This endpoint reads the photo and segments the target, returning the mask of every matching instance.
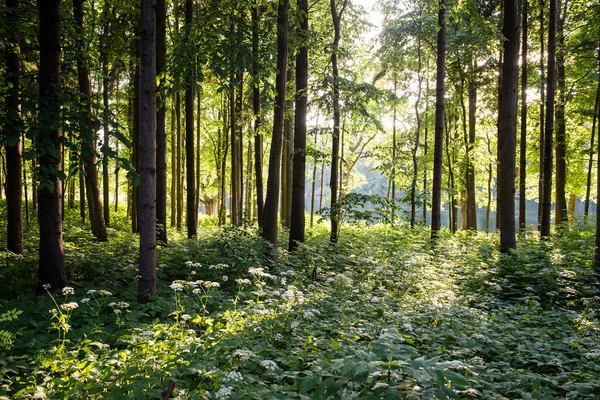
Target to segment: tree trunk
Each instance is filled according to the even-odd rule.
[[[540,120],[539,133],[540,137],[539,144],[539,157],[540,161],[539,168],[540,171],[539,176],[538,199],[538,229],[541,233],[544,190],[544,176],[543,178],[544,169],[545,123],[544,119],[545,117],[545,79],[544,60],[545,62],[544,51],[544,0],[539,0],[540,17],[540,98],[540,107],[539,122]]]
[[[139,210],[139,224],[140,238],[139,261],[138,302],[145,303],[156,295],[156,155],[156,50],[155,46],[156,0],[142,0],[141,7],[141,93],[141,116],[139,144],[140,165]]]
[[[591,179],[593,163],[593,157],[595,153],[594,143],[595,141],[595,133],[596,127],[600,113],[600,78],[597,87],[596,98],[595,102],[593,119],[592,130],[590,140],[590,145],[588,165],[587,179],[586,184],[586,193],[584,211],[584,217],[587,218],[588,217],[590,197],[591,183]],[[598,54],[599,78],[600,76],[600,51]],[[600,41],[599,43],[599,49],[600,47]]]
[[[164,76],[166,69],[166,55],[167,51],[166,36],[166,7],[165,0],[156,0],[156,73],[159,79],[156,113],[156,215],[157,221],[158,241],[163,244],[167,244],[167,145],[166,122],[166,92],[165,88],[166,80]]]
[[[201,132],[202,102],[202,94],[201,89],[196,91],[197,93],[197,102],[196,125],[196,169],[195,174],[196,182],[195,187],[196,191],[195,200],[195,204],[196,216],[199,212],[200,199],[201,183],[201,162]]]
[[[337,206],[338,198],[338,169],[339,153],[340,131],[340,106],[339,102],[340,94],[340,86],[337,54],[340,40],[340,24],[343,13],[347,4],[347,0],[344,0],[341,8],[338,14],[336,7],[335,0],[330,0],[330,8],[334,29],[334,40],[332,44],[332,49],[331,60],[333,80],[333,127],[332,150],[332,158],[330,182],[331,192],[331,203],[330,207],[331,213],[331,227],[330,242],[333,244],[337,243],[338,238],[340,218],[339,211],[335,211]]]
[[[505,38],[504,45],[504,60],[502,68],[501,102],[499,113],[498,133],[499,149],[498,159],[501,166],[498,187],[498,201],[500,216],[500,239],[501,251],[506,253],[516,248],[515,227],[515,174],[516,140],[518,73],[519,49],[519,27],[518,0],[504,0],[504,14],[503,33]]]
[[[434,240],[437,236],[441,227],[441,202],[443,151],[444,121],[445,70],[446,34],[446,7],[445,0],[439,0],[438,23],[439,28],[437,36],[437,59],[436,63],[437,67],[436,86],[436,117],[435,124],[433,182],[432,205],[432,218],[431,235]]]
[[[140,173],[140,164],[139,143],[141,124],[141,82],[140,67],[137,61],[140,53],[140,45],[139,40],[136,40],[135,47],[135,61],[134,86],[133,109],[133,119],[132,123],[133,127],[133,139],[132,154],[133,164],[138,174]],[[139,186],[132,183],[132,233],[139,233],[138,217],[139,207]]]
[[[188,62],[186,74],[185,111],[185,128],[186,132],[185,136],[186,156],[186,211],[187,235],[190,239],[197,236],[197,218],[198,212],[195,206],[195,170],[194,155],[195,151],[194,140],[195,135],[194,122],[195,124],[194,115],[195,102],[194,87],[194,60]],[[193,0],[186,0],[185,20],[188,27],[191,27],[193,20]]]
[[[255,176],[257,214],[258,226],[262,228],[262,220],[264,204],[263,200],[264,196],[263,190],[262,169],[262,136],[260,132],[261,121],[260,110],[260,89],[259,66],[259,5],[257,1],[256,5],[252,10],[252,52],[253,54],[252,69],[255,82],[252,86],[252,97],[254,120],[254,154]]]
[[[557,15],[557,41],[556,66],[557,80],[558,100],[555,113],[556,123],[556,191],[556,200],[555,223],[559,228],[563,222],[567,222],[567,209],[565,185],[566,185],[566,138],[565,115],[566,98],[565,75],[565,54],[564,31],[564,24],[567,7],[567,0],[563,0],[563,11]]]
[[[556,61],[555,56],[556,46],[557,0],[550,0],[550,8],[548,38],[548,63],[547,82],[546,111],[544,141],[544,145],[543,194],[541,232],[541,237],[549,237],[550,233],[550,217],[552,201],[552,175],[553,157],[552,153],[553,145],[554,115],[555,87],[556,69],[555,70]]]
[[[277,47],[278,51],[277,58],[276,92],[272,140],[270,152],[269,169],[267,185],[267,193],[264,207],[263,218],[263,230],[262,237],[276,248],[278,231],[277,214],[279,204],[281,149],[285,115],[286,73],[288,53],[288,45],[287,41],[288,29],[288,20],[289,0],[279,0],[277,23]]]
[[[296,56],[296,99],[294,121],[294,137],[293,170],[291,202],[291,213],[289,247],[289,251],[294,251],[300,243],[305,242],[305,193],[306,175],[307,105],[308,73],[308,49],[306,41],[302,41]],[[302,37],[308,37],[308,0],[297,0],[298,10],[301,16],[300,27],[298,34]],[[313,203],[311,203],[311,227],[312,225],[312,207],[314,203],[314,178],[315,170],[313,170]]]
[[[284,128],[284,137],[282,146],[281,197],[281,221],[283,227],[290,229],[292,194],[293,166],[292,157],[294,150],[294,100],[291,98],[286,101],[286,106]],[[292,81],[294,74],[294,67],[290,66],[287,71],[286,83]],[[287,94],[289,97],[294,95]]]
[[[91,119],[92,113],[90,76],[84,53],[85,49],[84,34],[84,19],[83,0],[73,0],[73,9],[75,21],[78,30],[77,53],[78,82],[82,103],[85,104],[85,111],[86,115],[82,120],[80,127],[81,131],[81,136],[88,138],[83,140],[83,146],[82,151],[84,166],[86,173],[85,180],[88,205],[92,232],[99,241],[107,241],[107,236],[106,227],[103,215],[96,167],[96,134],[91,124]],[[105,124],[105,131],[108,127]]]
[[[411,205],[410,224],[411,228],[414,228],[416,220],[416,193],[418,177],[418,161],[417,154],[419,147],[421,127],[421,117],[419,109],[422,93],[422,85],[423,77],[421,69],[422,69],[421,50],[421,43],[422,27],[420,21],[419,23],[417,43],[417,78],[418,82],[417,97],[414,108],[415,108],[416,124],[416,133],[414,145],[411,150],[412,150],[413,175],[411,185]],[[396,90],[396,78],[394,81],[394,87]],[[421,20],[421,12],[419,12],[419,21]]]
[[[396,200],[395,196],[396,192],[396,174],[397,152],[397,106],[398,105],[394,104],[393,114],[392,129],[392,162],[391,177],[389,185],[389,194],[391,205],[391,211],[390,220],[392,225],[394,224],[396,212]],[[394,76],[394,91],[395,103],[397,100],[396,96],[397,94],[397,78],[398,77]]]
[[[527,141],[527,58],[528,48],[527,44],[528,36],[528,0],[522,0],[522,31],[521,70],[521,115],[520,138],[520,165],[519,170],[520,174],[519,179],[519,228],[524,232],[526,228],[526,173],[527,161],[526,159]]]
[[[22,153],[21,142],[22,130],[20,88],[20,61],[19,12],[20,0],[6,0],[6,13],[7,23],[10,24],[9,46],[7,46],[6,65],[6,81],[9,85],[5,106],[6,116],[9,122],[4,125],[4,133],[6,140],[6,188],[7,210],[7,251],[17,254],[23,254],[22,200]]]
[[[110,195],[109,189],[110,185],[108,164],[109,160],[109,142],[110,138],[109,115],[109,84],[108,57],[106,53],[107,49],[103,48],[101,57],[102,59],[102,65],[103,101],[104,110],[103,121],[103,139],[102,154],[103,152],[102,167],[103,195],[103,219],[106,226],[110,226],[110,205],[109,201]],[[105,35],[108,35],[108,28],[105,26]],[[82,31],[81,39],[83,42],[83,28]],[[88,181],[86,176],[86,185],[89,185]],[[106,0],[104,5],[108,6]],[[84,2],[81,0],[73,0],[76,1]],[[82,47],[81,51],[83,52],[84,48]],[[90,220],[93,220],[90,214]],[[87,79],[89,80],[89,75]]]
[[[471,78],[468,85],[468,142],[466,147],[467,151],[466,180],[465,178],[466,183],[465,187],[466,191],[466,229],[473,231],[477,231],[477,215],[476,192],[475,175],[474,156],[473,152],[475,148],[476,132],[477,93],[477,87],[475,65],[473,62],[472,67],[473,69]]]
[[[231,224],[237,227],[240,223],[238,216],[238,191],[239,193],[238,180],[239,158],[237,153],[238,149],[237,142],[237,128],[236,130],[237,120],[235,101],[235,95],[234,74],[232,73],[230,77],[230,95],[229,99],[230,117],[230,136],[231,158],[231,178],[230,182],[231,186],[230,205],[230,214]],[[232,31],[233,29],[233,23],[232,25]]]
[[[171,120],[170,134],[171,136],[171,172],[170,203],[171,207],[170,223],[171,227],[176,227],[177,217],[177,194],[178,196],[177,187],[178,178],[177,171],[178,150],[176,138],[176,105],[175,107],[176,99],[176,93],[174,93],[172,97]],[[158,161],[158,153],[157,155],[157,163]]]
[[[63,288],[67,285],[62,236],[61,187],[56,171],[60,169],[61,162],[60,155],[60,142],[62,134],[60,128],[60,104],[58,90],[61,84],[60,73],[61,38],[60,33],[60,0],[38,0],[39,20],[39,46],[40,50],[39,89],[40,104],[38,112],[38,118],[40,129],[37,133],[37,146],[41,171],[39,181],[45,183],[40,186],[38,195],[39,207],[38,219],[39,223],[39,284],[38,291],[42,291],[42,285],[50,285],[50,290],[55,290]],[[39,152],[41,148],[48,149],[43,153]]]
[[[176,92],[176,101],[175,105],[177,132],[177,146],[176,153],[177,151],[176,176],[173,178],[177,180],[176,191],[177,189],[177,208],[176,229],[180,232],[182,228],[183,212],[183,190],[181,176],[182,178],[182,150],[183,144],[181,120],[181,104],[180,93]]]

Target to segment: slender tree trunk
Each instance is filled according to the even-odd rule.
[[[521,115],[520,138],[520,165],[519,170],[520,174],[519,179],[519,227],[524,232],[526,228],[526,191],[527,141],[527,58],[528,48],[527,44],[528,38],[528,0],[522,0],[522,28],[521,71]]]
[[[271,243],[276,247],[278,234],[277,213],[279,207],[280,169],[282,140],[285,114],[286,76],[286,72],[288,53],[288,46],[287,42],[288,30],[288,18],[289,0],[279,0],[277,23],[277,50],[278,48],[277,60],[276,93],[272,139],[270,153],[269,170],[267,186],[267,193],[264,207],[263,220],[263,230],[262,235],[265,240]]]
[[[556,66],[557,80],[558,100],[555,113],[556,123],[556,195],[556,201],[555,222],[558,228],[563,222],[567,222],[567,211],[566,192],[565,188],[566,182],[566,138],[565,115],[566,98],[565,75],[565,54],[564,31],[564,23],[567,7],[567,0],[563,0],[563,11],[557,15],[557,41]]]
[[[180,93],[176,92],[176,101],[175,105],[177,132],[177,148],[176,150],[177,154],[176,173],[175,178],[177,182],[176,188],[177,192],[177,212],[176,229],[180,232],[182,228],[183,212],[183,190],[181,176],[182,178],[182,150],[183,144],[181,120],[181,104]]]
[[[590,145],[588,165],[587,179],[586,184],[586,193],[584,211],[584,217],[587,218],[589,210],[590,196],[592,173],[593,161],[593,157],[595,153],[594,143],[595,141],[595,133],[596,127],[600,113],[600,79],[597,86],[596,98],[594,108],[594,112],[592,128],[590,140]],[[600,69],[600,53],[597,54],[599,58],[598,63]],[[600,49],[600,42],[599,47]],[[600,77],[600,70],[599,75]]]
[[[80,216],[82,220],[82,223],[85,223],[86,219],[85,204],[86,203],[85,198],[86,194],[85,185],[85,179],[82,171],[83,171],[84,167],[82,162],[81,161],[79,168],[79,200]]]
[[[166,5],[165,0],[156,0],[156,73],[159,79],[159,83],[156,110],[156,199],[156,215],[157,221],[158,241],[163,244],[167,244],[167,145],[166,122],[166,92],[165,88],[166,80],[164,76],[166,69]]]
[[[236,118],[238,119],[237,128],[237,135],[236,139],[238,162],[237,160],[238,169],[236,177],[238,190],[237,199],[238,224],[242,225],[243,219],[243,193],[244,189],[243,185],[244,181],[243,178],[244,174],[243,170],[244,166],[243,156],[244,152],[243,143],[243,123],[242,119],[243,97],[243,83],[244,77],[243,73],[239,73],[236,80],[239,82],[238,93],[236,100]]]
[[[490,161],[488,165],[487,193],[486,217],[486,233],[490,233],[490,220],[492,197],[492,190],[493,168],[493,163]],[[486,134],[487,143],[487,147],[489,156],[492,157],[493,155],[491,148],[491,142],[490,138]]]
[[[293,147],[294,133],[294,118],[293,114],[294,110],[294,100],[290,97],[286,102],[286,107],[284,125],[284,136],[282,146],[281,191],[281,220],[282,226],[289,229],[290,225],[292,195],[293,163],[292,157],[294,149]],[[289,66],[287,72],[286,82],[292,81],[294,76],[294,66]]]
[[[338,49],[341,36],[340,31],[341,18],[347,4],[347,0],[344,1],[338,14],[335,0],[330,0],[330,8],[334,29],[334,40],[332,44],[332,49],[331,60],[333,80],[333,127],[332,150],[332,158],[330,183],[331,191],[331,228],[330,243],[335,244],[338,240],[340,217],[339,212],[335,211],[338,200],[338,170],[339,152],[340,130],[340,106],[339,102],[340,94],[340,88],[338,64]]]
[[[135,66],[134,83],[133,114],[133,146],[132,150],[133,154],[132,158],[134,167],[139,174],[141,172],[140,165],[139,143],[141,124],[141,76],[139,63],[137,62],[140,52],[140,45],[139,40],[136,40],[135,47],[135,58],[136,62]],[[139,233],[138,217],[139,207],[139,185],[132,184],[132,191],[131,201],[132,207],[132,233]]]
[[[238,169],[241,167],[237,164],[239,163],[237,140],[237,131],[236,127],[237,123],[237,117],[235,103],[235,95],[234,74],[232,73],[230,77],[230,95],[229,99],[230,117],[230,130],[231,134],[230,138],[231,156],[231,181],[230,210],[231,225],[237,226],[241,223],[238,218],[238,194],[239,190],[238,183]],[[233,29],[233,23],[232,25],[232,31]]]
[[[110,195],[109,189],[110,185],[108,164],[109,160],[108,156],[110,144],[109,143],[110,138],[109,115],[109,84],[108,57],[106,53],[106,49],[103,49],[102,59],[103,107],[104,105],[103,126],[103,139],[102,154],[103,152],[102,167],[103,195],[103,219],[106,226],[110,226],[110,205],[109,201]],[[90,185],[86,176],[86,185]],[[94,220],[90,214],[90,220]],[[108,29],[106,29],[106,34],[108,34]],[[105,5],[107,6],[107,1],[105,1]]]
[[[291,218],[289,246],[290,251],[295,250],[299,243],[305,242],[305,190],[306,174],[307,104],[308,74],[308,52],[307,41],[303,40],[299,46],[296,58],[296,99],[294,119],[294,141],[292,190],[291,199]],[[304,38],[308,38],[308,0],[297,0],[297,8],[302,17],[298,34]],[[314,169],[313,171],[313,201],[314,199]],[[315,203],[311,203],[311,225],[312,223],[312,207]]]
[[[412,149],[413,175],[411,185],[411,205],[410,224],[411,228],[414,228],[416,220],[416,195],[418,176],[418,161],[417,154],[420,142],[421,124],[421,115],[419,109],[422,93],[422,85],[423,77],[422,73],[421,46],[421,38],[422,30],[421,23],[419,22],[417,44],[417,78],[418,82],[417,97],[414,108],[415,108],[416,124],[416,133],[414,145]],[[419,21],[421,20],[421,13],[419,10]],[[394,81],[394,87],[396,90],[396,78]]]
[[[314,160],[312,176],[311,200],[310,219],[310,228],[313,228],[314,220],[315,203],[316,185],[317,158],[315,154]],[[317,147],[318,133],[318,129],[319,125],[318,124],[319,114],[317,112],[316,122],[315,135],[314,142],[315,148]]]
[[[422,214],[423,224],[427,226],[427,202],[428,198],[427,193],[428,187],[428,183],[427,179],[428,173],[426,166],[427,165],[428,147],[428,137],[429,125],[428,121],[429,111],[429,80],[427,77],[426,83],[426,87],[425,94],[426,102],[424,118],[424,129],[423,158],[426,162],[424,163],[423,172],[423,207]]]
[[[195,123],[194,116],[195,101],[194,90],[194,69],[195,65],[194,61],[190,61],[187,67],[186,76],[185,109],[185,126],[186,132],[185,136],[186,156],[186,209],[187,235],[190,239],[197,236],[197,218],[198,212],[195,206],[195,170],[194,155],[195,151],[194,140],[195,133],[194,124]],[[186,0],[185,20],[188,27],[191,27],[193,20],[193,0]]]
[[[262,169],[262,136],[260,132],[261,121],[260,108],[259,57],[259,5],[258,1],[252,11],[252,51],[253,55],[252,68],[253,74],[256,81],[252,87],[252,99],[254,119],[254,154],[256,197],[258,226],[262,228],[262,220],[264,204],[263,200],[264,196],[263,192]]]
[[[29,225],[30,221],[29,205],[28,198],[28,194],[27,171],[27,166],[25,158],[22,157],[23,163],[23,190],[25,206],[26,223]],[[23,131],[20,135],[22,136],[21,141],[25,150],[25,135]],[[85,217],[85,210],[84,215]]]
[[[176,128],[176,94],[174,93],[172,97],[171,120],[170,132],[171,138],[171,173],[170,202],[171,208],[170,223],[171,227],[176,227],[177,219],[177,203],[178,205],[177,197],[178,193],[177,188],[177,184],[178,180],[177,176],[177,161],[178,159],[177,154]]]
[[[245,195],[245,213],[247,221],[252,221],[253,215],[252,216],[253,202],[253,182],[252,178],[253,170],[252,145],[251,141],[248,140],[247,152],[246,171],[246,177],[245,184],[246,188]]]
[[[38,290],[42,291],[42,285],[50,285],[50,290],[55,290],[63,288],[67,285],[62,236],[61,194],[61,187],[57,174],[49,171],[58,171],[61,164],[60,151],[60,139],[62,135],[60,128],[60,105],[58,90],[61,84],[60,73],[61,38],[60,33],[60,0],[38,0],[39,20],[39,38],[40,58],[39,77],[40,105],[38,113],[38,118],[40,129],[37,133],[37,149],[45,148],[51,150],[39,154],[41,173],[40,181],[45,183],[40,188],[38,193],[39,209],[38,217],[40,234],[39,251],[39,285]]]
[[[454,157],[451,157],[449,146],[450,140],[450,130],[448,120],[449,119],[445,118],[445,148],[447,160],[448,172],[449,203],[450,204],[449,221],[449,226],[453,234],[457,232],[458,226],[458,210],[456,198],[455,193],[455,179],[454,174],[453,161]],[[453,151],[454,154],[454,148]]]
[[[446,31],[446,7],[445,0],[439,0],[438,23],[439,28],[437,38],[437,53],[436,100],[436,111],[434,149],[434,160],[432,204],[432,221],[431,234],[432,238],[436,238],[441,227],[441,193],[442,175],[443,153],[444,119],[445,72]]]
[[[202,100],[202,95],[201,90],[197,90],[197,103],[196,126],[196,169],[195,174],[196,182],[195,186],[196,190],[195,203],[195,209],[198,216],[199,210],[200,201],[201,181],[201,175],[200,177],[201,169],[201,132]]]
[[[118,212],[119,198],[119,171],[117,168],[115,171],[115,182],[114,203],[114,210],[116,214]],[[117,140],[115,147],[115,151],[117,158],[119,155],[119,147],[118,142]]]
[[[96,167],[96,135],[91,124],[91,117],[92,113],[90,76],[85,57],[84,26],[84,19],[83,0],[73,0],[73,9],[75,21],[79,34],[77,44],[77,62],[79,90],[81,95],[81,99],[85,107],[86,115],[82,121],[81,127],[83,136],[87,136],[89,140],[84,140],[84,145],[82,152],[86,175],[85,177],[88,205],[92,232],[99,241],[107,241],[107,236],[106,227],[103,215]],[[109,128],[106,124],[105,130]]]
[[[545,155],[544,151],[545,143],[545,86],[544,51],[544,0],[539,0],[540,16],[540,101],[540,113],[539,117],[540,125],[539,133],[540,137],[539,144],[539,155],[540,163],[539,167],[540,171],[539,175],[538,198],[538,229],[541,233],[542,225],[542,216],[544,196],[544,161]]]
[[[20,75],[20,63],[19,12],[20,0],[6,0],[6,15],[7,21],[10,25],[9,46],[7,46],[6,65],[6,81],[9,85],[5,106],[6,116],[9,122],[4,125],[4,133],[6,140],[6,181],[7,215],[7,251],[17,254],[23,254],[22,199],[22,171],[21,124]]]
[[[553,157],[552,153],[553,145],[554,117],[555,86],[556,70],[556,59],[555,54],[556,48],[557,0],[550,0],[550,8],[548,38],[548,63],[547,84],[546,107],[545,129],[544,140],[544,163],[543,176],[544,180],[543,189],[544,190],[542,208],[541,237],[549,237],[550,233],[550,217],[552,201],[552,175]]]
[[[325,160],[322,160],[321,164],[320,185],[319,205],[319,209],[320,211],[323,207],[324,189],[325,175]]]
[[[392,162],[391,177],[389,185],[389,196],[391,199],[391,213],[390,220],[392,225],[394,224],[396,212],[396,201],[395,197],[396,191],[396,174],[397,152],[397,107],[394,103],[393,115],[392,128]],[[394,74],[394,97],[396,102],[397,88],[397,78]]]

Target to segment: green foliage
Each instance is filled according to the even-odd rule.
[[[5,330],[0,329],[0,348],[10,349],[13,343],[14,336],[16,336],[12,332]],[[0,323],[8,321],[12,321],[17,319],[19,315],[23,313],[23,310],[18,310],[15,308],[0,314]]]
[[[172,232],[167,246],[159,248],[158,295],[150,304],[137,305],[135,236],[130,234],[123,215],[114,214],[110,243],[95,243],[89,233],[78,225],[75,212],[66,214],[65,239],[72,287],[52,296],[3,292],[2,308],[12,310],[5,330],[20,333],[12,338],[14,344],[0,359],[0,396],[14,399],[39,397],[160,398],[171,379],[177,383],[173,398],[276,398],[287,399],[364,398],[594,398],[599,389],[597,293],[592,284],[593,230],[583,223],[548,241],[540,241],[534,233],[521,237],[520,247],[511,259],[499,253],[494,235],[462,233],[452,236],[443,231],[435,247],[430,247],[428,230],[347,224],[337,246],[329,245],[327,226],[317,224],[306,242],[293,255],[281,250],[276,266],[264,259],[264,245],[253,228],[218,228],[213,218],[201,219],[197,241]],[[29,269],[25,260],[10,260],[12,276]],[[30,286],[35,288],[35,273],[31,275]]]

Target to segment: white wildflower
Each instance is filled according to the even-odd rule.
[[[74,292],[74,288],[67,286],[62,289],[62,294],[66,296],[69,295],[74,295],[75,291]]]
[[[74,302],[71,302],[63,304],[59,307],[63,310],[67,312],[72,311],[77,308],[78,308],[78,303]]]
[[[472,338],[478,340],[485,340],[488,338],[484,335],[479,333],[475,333],[471,335]]]
[[[590,358],[596,358],[594,359],[600,358],[600,349],[595,349],[590,352],[584,354],[585,357]]]
[[[238,283],[238,285],[250,285],[251,283],[249,279],[245,279],[239,278],[237,280],[236,278],[236,283]]]
[[[207,288],[216,288],[220,287],[220,284],[217,282],[207,281],[202,284]]]
[[[468,366],[463,363],[462,361],[457,360],[453,360],[448,362],[447,369],[460,370],[464,370],[468,369]]]
[[[278,366],[275,361],[269,360],[264,360],[260,363],[262,367],[269,371],[276,371],[278,368]]]
[[[120,309],[115,309],[113,312],[118,315],[119,314],[122,312]]]
[[[293,321],[291,324],[291,328],[294,329],[295,329],[299,326],[299,322],[297,321]]]
[[[100,296],[112,296],[112,293],[106,290],[102,290],[98,291],[98,293]]]
[[[485,364],[484,360],[480,357],[478,356],[476,356],[470,359],[470,363],[474,365],[481,365]]]
[[[248,360],[248,359],[256,356],[256,354],[246,348],[241,348],[243,349],[237,349],[232,353],[233,357],[237,357],[241,359],[242,360]]]
[[[56,309],[52,309],[48,311],[50,312],[49,313],[54,315],[55,314],[59,313],[58,312],[58,310]]]
[[[150,338],[154,336],[154,331],[149,330],[145,330],[140,333],[140,336],[147,338]]]
[[[389,385],[387,383],[381,382],[377,382],[372,388],[371,390],[375,391],[379,389],[386,389]]]
[[[222,277],[223,282],[227,282],[229,278],[227,278],[229,277],[225,275],[223,276]]]
[[[88,290],[87,293],[88,295],[92,295],[98,292],[96,291],[98,290],[92,289]]]
[[[43,289],[48,290],[52,287],[51,286],[50,284],[43,284],[42,287]]]
[[[90,298],[83,298],[79,301],[83,304],[85,304],[89,302],[90,300]]]
[[[199,294],[201,293],[201,289],[197,288],[196,288],[192,290],[192,293],[195,294]]]
[[[403,326],[403,327],[406,331],[410,332],[414,331],[414,330],[413,326],[409,323],[405,323]]]
[[[175,291],[182,291],[184,290],[184,286],[180,283],[172,283],[169,287]]]
[[[220,400],[227,400],[230,396],[233,390],[233,387],[229,386],[223,386],[225,387],[221,387],[216,393],[216,398]]]
[[[224,382],[228,383],[233,382],[241,382],[243,379],[243,377],[241,373],[236,371],[230,371],[226,373],[224,378]]]
[[[190,318],[191,320],[191,316],[188,314],[183,314],[182,316],[181,314],[181,319],[185,321],[189,320]]]

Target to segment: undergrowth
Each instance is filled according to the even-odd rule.
[[[53,398],[160,399],[172,385],[171,399],[402,399],[455,398],[508,399],[597,398],[600,391],[600,346],[597,315],[598,299],[592,278],[593,230],[587,226],[574,226],[547,242],[530,233],[520,238],[518,251],[508,256],[499,254],[496,235],[444,232],[435,245],[430,242],[428,229],[383,226],[345,225],[338,246],[329,245],[327,227],[318,224],[296,253],[279,252],[276,265],[264,261],[264,244],[254,228],[219,228],[212,219],[202,219],[197,240],[186,240],[181,233],[170,233],[168,246],[159,247],[158,295],[150,304],[136,305],[137,237],[128,233],[125,217],[115,217],[108,244],[95,242],[73,213],[66,218],[65,244],[71,289],[35,296],[35,227],[26,232],[28,255],[22,258],[6,255],[0,270],[2,286],[0,311],[23,310],[19,317],[0,322],[0,331],[11,333],[9,349],[0,349],[0,399]]]

